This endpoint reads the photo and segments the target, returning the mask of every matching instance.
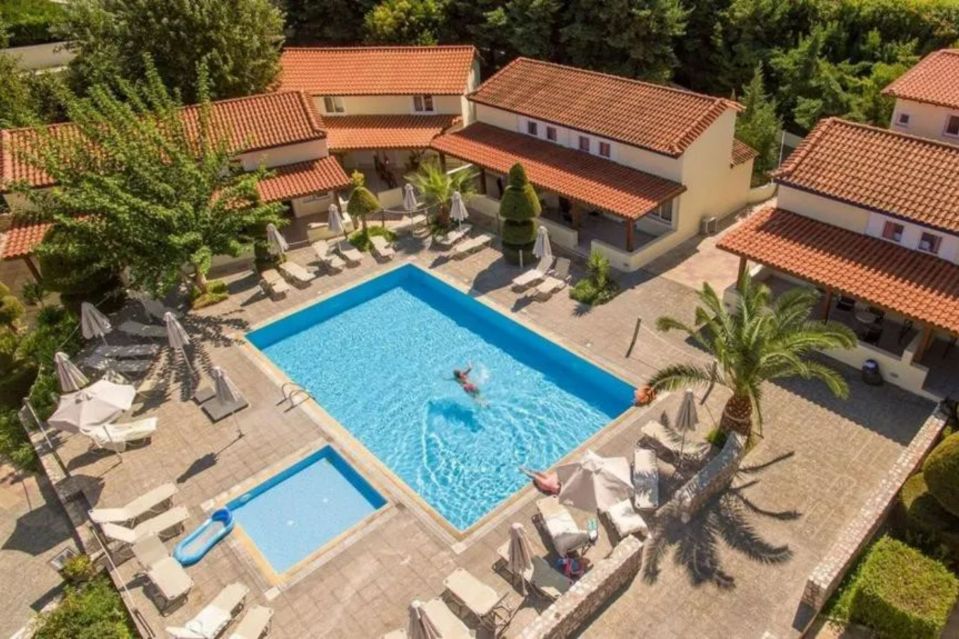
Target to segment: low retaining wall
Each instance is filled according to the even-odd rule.
[[[688,517],[698,511],[706,501],[726,488],[732,480],[739,468],[740,462],[745,453],[745,437],[736,433],[729,435],[721,451],[687,482],[673,497],[670,504],[674,506],[681,515]]]
[[[863,549],[872,539],[888,515],[905,480],[914,473],[936,443],[945,425],[945,419],[936,412],[927,420],[882,480],[873,495],[856,516],[841,532],[839,536],[807,579],[802,598],[803,602],[818,612],[836,589],[847,571]]]
[[[641,566],[643,544],[636,537],[628,536],[615,547],[608,557],[597,562],[594,567],[532,622],[516,634],[523,639],[562,639],[574,635],[578,629],[606,604],[615,593],[633,581]]]

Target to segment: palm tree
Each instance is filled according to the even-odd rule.
[[[729,313],[709,283],[698,294],[701,306],[696,306],[694,324],[690,326],[670,317],[660,317],[656,327],[662,331],[677,329],[685,332],[700,346],[715,358],[715,366],[688,364],[670,365],[654,374],[648,384],[655,390],[672,390],[693,386],[708,386],[715,382],[728,388],[733,394],[726,403],[719,426],[725,432],[735,431],[749,436],[752,428],[752,413],[756,412],[761,431],[762,420],[761,403],[763,381],[792,377],[821,380],[836,397],[848,397],[848,385],[838,372],[810,356],[814,350],[855,347],[857,340],[855,334],[843,324],[808,319],[820,296],[815,290],[805,287],[794,288],[773,299],[768,287],[756,283],[746,274],[740,279],[735,309]]]
[[[477,172],[466,170],[455,171],[451,174],[446,172],[434,159],[421,164],[417,172],[406,175],[406,180],[415,187],[426,204],[437,211],[436,217],[437,223],[441,226],[450,226],[450,203],[454,192],[459,192],[465,201],[476,193],[476,182]]]

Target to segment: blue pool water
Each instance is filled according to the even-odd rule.
[[[326,543],[384,505],[386,500],[374,489],[331,446],[326,446],[266,481],[227,505],[234,517],[277,573],[283,573]]]
[[[294,381],[306,388],[325,409],[456,528],[467,529],[528,481],[517,467],[548,468],[632,404],[632,388],[623,381],[526,328],[414,266],[406,265],[250,333],[247,338]],[[470,363],[474,366],[471,377],[482,389],[482,403],[468,397],[452,378],[452,371]]]

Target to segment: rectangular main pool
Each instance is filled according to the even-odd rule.
[[[632,405],[633,389],[627,383],[414,266],[406,265],[249,333],[247,338],[294,381],[307,389],[325,410],[457,529],[468,529],[527,482],[517,467],[548,468]],[[468,396],[453,378],[453,371],[472,365],[470,377],[481,390],[478,400]]]

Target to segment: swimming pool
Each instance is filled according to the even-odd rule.
[[[247,334],[249,340],[295,382],[306,388],[324,409],[459,531],[471,527],[528,481],[517,467],[548,468],[632,405],[632,386],[410,263]],[[451,372],[473,363],[471,378],[481,387],[481,402],[469,397],[454,380]]]
[[[235,519],[278,575],[286,572],[324,545],[385,505],[386,501],[349,463],[330,446],[325,446],[228,503]]]

